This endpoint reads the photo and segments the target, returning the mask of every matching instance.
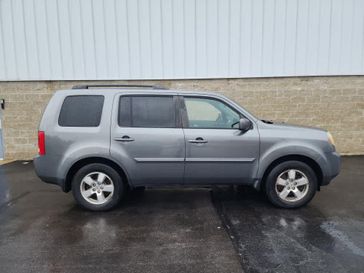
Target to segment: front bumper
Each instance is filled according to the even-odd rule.
[[[341,159],[340,155],[336,152],[331,152],[326,154],[327,163],[327,167],[323,171],[323,177],[321,185],[327,185],[340,173],[341,167]]]

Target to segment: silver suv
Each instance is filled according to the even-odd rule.
[[[274,205],[285,208],[297,208],[309,202],[322,185],[327,185],[340,171],[340,157],[335,148],[332,136],[325,130],[280,124],[258,119],[237,104],[223,96],[210,93],[169,90],[153,86],[95,86],[77,86],[70,90],[57,91],[51,99],[43,115],[38,134],[39,154],[34,160],[37,175],[45,182],[59,185],[66,192],[72,190],[75,199],[82,207],[97,211],[110,209],[116,206],[126,192],[136,188],[170,185],[250,185],[263,191]]]

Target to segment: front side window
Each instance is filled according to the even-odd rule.
[[[104,96],[98,95],[78,95],[74,96],[68,96],[64,99],[58,120],[58,124],[63,127],[95,127],[99,126],[101,118],[104,100]]]
[[[188,124],[187,128],[209,128],[224,129],[239,128],[239,123],[240,115],[226,104],[218,100],[214,99],[205,98],[189,97],[184,97],[187,112]]]
[[[176,127],[176,114],[175,105],[174,101],[173,96],[121,96],[119,103],[119,115],[118,120],[119,126],[124,127],[135,127],[158,128],[171,128]]]

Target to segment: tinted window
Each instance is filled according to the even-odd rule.
[[[78,96],[70,96],[66,97],[63,103],[60,114],[58,122],[60,126],[69,127],[97,127],[100,123],[103,105],[104,100],[104,96],[96,95],[82,95]]]
[[[172,96],[123,96],[120,98],[119,109],[119,125],[125,127],[138,127],[161,128],[171,128],[176,126],[176,121],[175,104]]]
[[[188,128],[216,128],[220,129],[225,128],[238,128],[238,124],[240,117],[239,113],[238,113],[226,104],[220,101],[213,99],[203,98],[199,98],[185,97],[185,103],[187,112],[188,120]]]

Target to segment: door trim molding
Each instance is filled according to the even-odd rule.
[[[169,163],[180,162],[184,162],[184,158],[134,158],[135,161],[139,163]]]
[[[185,158],[134,158],[135,161],[139,163],[166,163],[170,162],[171,163],[178,162],[182,162],[187,161],[185,162],[209,163],[207,162],[213,163],[217,163],[222,162],[220,163],[230,162],[243,163],[247,163],[255,161],[255,158],[189,158],[183,159]]]
[[[219,162],[223,163],[227,162],[246,163],[255,161],[255,158],[186,158],[186,162],[194,162],[201,163],[201,162],[205,163],[209,162],[214,163],[219,163]]]

